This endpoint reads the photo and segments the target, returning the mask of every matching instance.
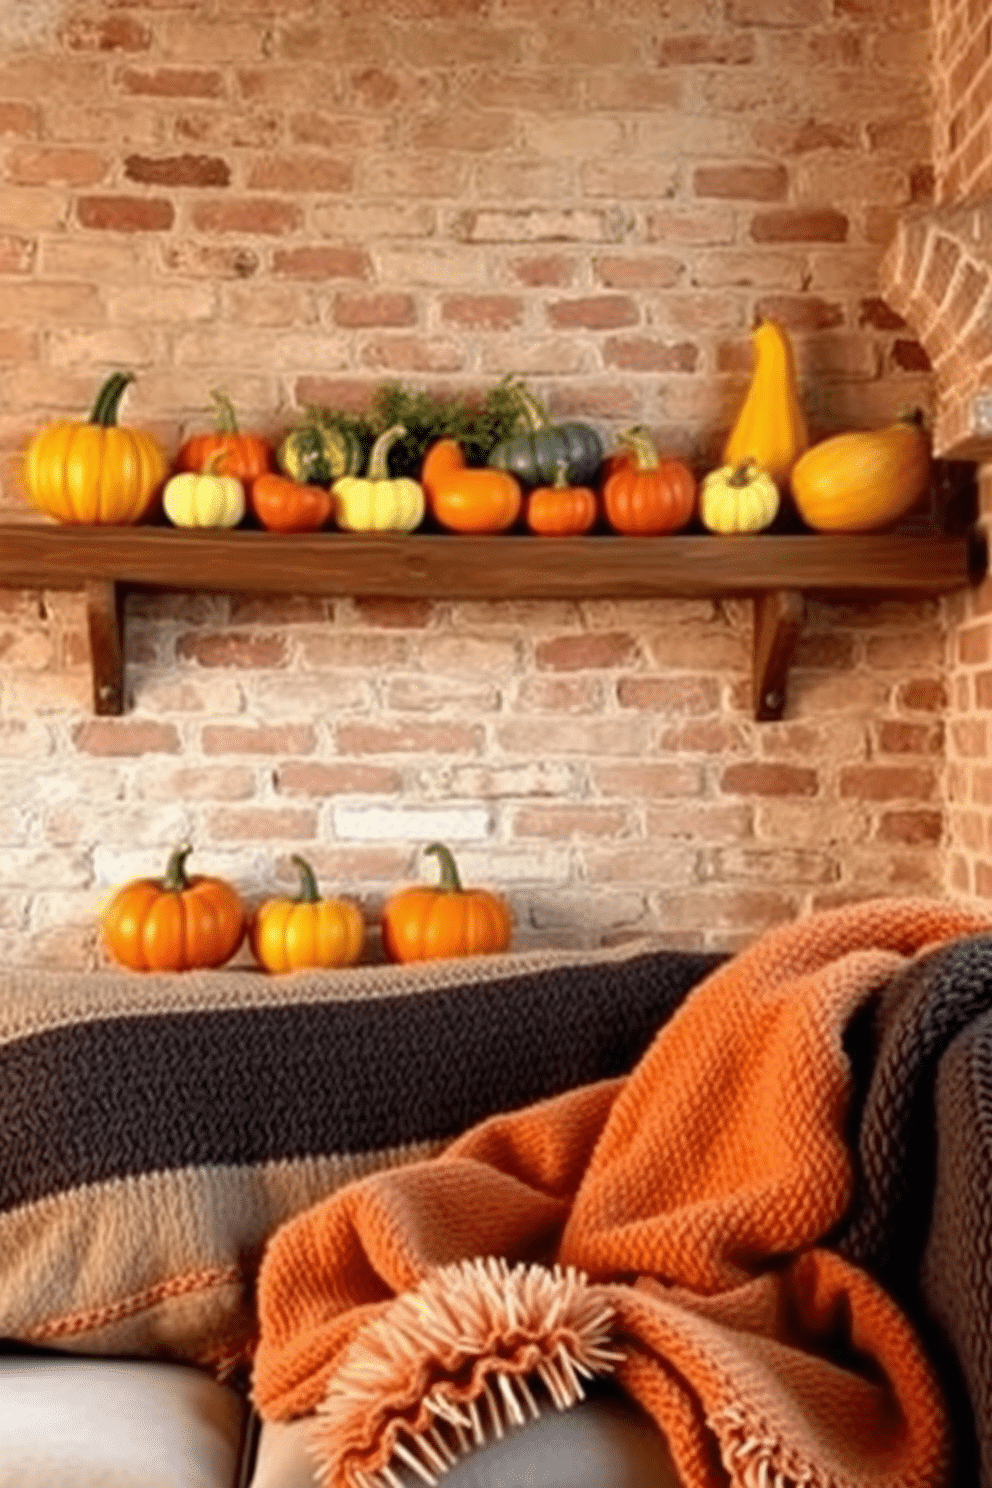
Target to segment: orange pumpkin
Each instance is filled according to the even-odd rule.
[[[320,898],[312,868],[302,857],[293,854],[292,859],[300,874],[301,890],[298,899],[273,898],[264,902],[253,915],[248,930],[250,948],[257,963],[270,973],[282,973],[306,967],[336,968],[356,964],[363,948],[365,931],[364,919],[358,908],[348,900]]]
[[[616,532],[633,535],[659,535],[677,531],[689,523],[696,509],[697,487],[695,476],[687,465],[676,459],[660,459],[655,445],[645,429],[636,426],[621,437],[631,450],[631,458],[613,471],[603,486],[604,515]]]
[[[184,844],[171,855],[164,879],[135,879],[117,892],[103,918],[103,933],[108,948],[116,960],[136,971],[180,971],[195,968],[221,966],[235,954],[244,939],[246,924],[245,908],[235,889],[221,879],[201,875],[187,876],[184,864],[193,848]]]
[[[499,469],[466,467],[460,445],[453,439],[440,440],[428,450],[421,471],[421,481],[432,513],[441,526],[460,533],[493,534],[504,531],[513,525],[520,513],[523,499],[521,486],[515,477]]]
[[[595,522],[598,512],[597,496],[590,487],[569,485],[567,478],[567,462],[559,461],[555,482],[552,486],[540,486],[531,491],[526,500],[525,520],[529,529],[538,535],[580,535],[588,532]]]
[[[388,902],[382,915],[382,935],[384,950],[392,961],[405,962],[501,952],[509,947],[512,936],[512,919],[505,900],[486,889],[467,890],[462,887],[454,859],[449,849],[440,843],[432,843],[424,851],[439,858],[442,879],[438,888],[414,887],[401,891]]]
[[[272,468],[273,452],[270,442],[261,435],[241,432],[235,410],[229,396],[214,389],[211,395],[217,409],[216,427],[213,432],[194,435],[184,442],[177,454],[175,467],[178,472],[203,472],[209,468],[215,474],[231,476],[248,486],[259,476]]]
[[[266,529],[282,533],[297,533],[317,531],[327,523],[333,513],[334,501],[330,492],[321,486],[303,484],[276,473],[266,473],[256,478],[251,488],[250,503],[255,514]]]

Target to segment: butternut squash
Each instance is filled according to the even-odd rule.
[[[791,486],[796,508],[807,525],[819,531],[862,533],[890,526],[914,506],[928,488],[931,461],[929,437],[922,425],[922,415],[917,412],[881,430],[844,433],[821,441],[808,450],[792,469]]]
[[[723,464],[737,468],[751,461],[771,475],[780,489],[785,487],[794,463],[808,446],[808,431],[798,392],[793,352],[788,333],[779,323],[765,318],[751,333],[755,356],[753,375],[745,401],[724,448]]]

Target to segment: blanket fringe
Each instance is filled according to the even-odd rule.
[[[720,1446],[721,1460],[735,1488],[789,1488],[829,1488],[826,1480],[810,1464],[782,1463],[782,1443],[762,1422],[757,1422],[738,1406],[729,1405],[707,1417],[707,1424],[716,1436]]]
[[[405,1465],[432,1488],[464,1454],[538,1418],[549,1406],[566,1411],[585,1397],[583,1381],[611,1371],[622,1355],[609,1347],[614,1310],[574,1267],[510,1264],[491,1256],[459,1263],[434,1271],[412,1291],[401,1295],[359,1334],[332,1378],[320,1409],[312,1444],[328,1483],[343,1479],[358,1488],[402,1488],[395,1470]],[[375,1442],[363,1453],[350,1445],[376,1416]]]

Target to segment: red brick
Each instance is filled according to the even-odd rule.
[[[180,636],[176,644],[177,657],[208,667],[234,667],[242,669],[269,669],[286,665],[287,641],[283,635],[247,635],[228,632],[211,633],[199,631]]]
[[[226,246],[214,243],[193,243],[168,240],[160,246],[161,261],[165,269],[185,277],[244,280],[255,275],[260,267],[260,256],[248,246]]]
[[[935,845],[942,841],[944,829],[943,814],[938,811],[902,811],[884,813],[879,820],[876,835],[877,840],[904,845],[918,846]]]
[[[669,342],[646,335],[642,336],[609,337],[602,348],[604,365],[626,371],[655,372],[692,372],[697,369],[700,357],[699,347],[690,342]]]
[[[241,232],[251,234],[266,234],[279,235],[299,230],[304,222],[301,207],[295,202],[261,198],[239,198],[195,203],[190,217],[196,230],[205,233]]]
[[[549,323],[556,329],[581,329],[604,330],[636,325],[641,317],[637,302],[629,296],[613,295],[600,295],[571,300],[550,301],[547,305],[545,311]]]
[[[914,340],[902,338],[894,340],[891,349],[891,359],[893,366],[902,371],[924,373],[932,371],[930,358],[922,344]]]
[[[90,186],[101,182],[108,173],[108,159],[97,150],[63,146],[24,146],[9,153],[7,160],[7,174],[9,179],[21,185],[65,184],[71,186]]]
[[[564,287],[571,283],[575,277],[576,265],[574,260],[563,255],[554,254],[532,256],[511,260],[509,267],[512,274],[521,284],[532,288],[555,287]]]
[[[255,162],[248,173],[246,184],[249,190],[270,191],[293,193],[340,193],[352,190],[354,172],[351,163],[327,155],[303,152],[289,156],[270,156]]]
[[[919,678],[900,684],[896,694],[899,705],[911,711],[941,712],[947,707],[948,701],[946,684],[942,679],[930,678]]]
[[[455,372],[461,370],[466,357],[460,347],[450,342],[411,336],[380,338],[370,342],[363,348],[362,361],[370,369],[388,372],[414,373],[423,372]]]
[[[223,97],[225,89],[222,72],[212,69],[192,69],[162,67],[150,72],[127,68],[118,75],[117,82],[127,94],[166,97],[192,97],[214,99]]]
[[[561,636],[538,642],[535,647],[535,662],[538,668],[561,671],[610,668],[630,664],[637,654],[637,641],[627,632],[596,632],[570,636]]]
[[[905,328],[906,322],[880,297],[870,297],[860,300],[858,319],[858,325],[878,330],[897,330]]]
[[[884,719],[877,724],[874,731],[879,752],[889,754],[941,754],[944,746],[944,730],[942,722],[919,723],[890,719]]]
[[[751,223],[751,238],[757,242],[847,242],[849,228],[848,218],[838,210],[830,208],[784,208],[756,214]]]
[[[595,259],[592,265],[598,281],[610,288],[634,290],[639,289],[664,289],[671,288],[678,283],[685,267],[680,259],[666,255],[651,255],[630,257],[606,256]]]
[[[756,312],[760,317],[778,320],[790,330],[799,331],[820,331],[835,328],[844,324],[844,308],[840,303],[827,301],[816,295],[780,295],[764,296],[757,304]]]
[[[0,233],[0,274],[30,274],[33,270],[37,256],[37,244],[36,240],[15,235]]]
[[[839,777],[839,792],[841,799],[855,799],[865,801],[886,801],[898,799],[931,800],[935,793],[936,783],[934,772],[927,767],[876,765],[843,767]]]
[[[316,728],[309,724],[261,725],[228,725],[213,724],[202,727],[200,743],[203,753],[208,755],[241,754],[266,756],[277,755],[308,755],[313,753],[317,742]]]
[[[372,274],[371,260],[366,250],[355,247],[309,245],[285,249],[277,249],[273,255],[272,265],[273,273],[289,277],[324,281],[331,278],[369,280]]]
[[[617,689],[617,700],[621,707],[644,710],[661,715],[680,714],[708,714],[718,711],[720,698],[720,684],[716,678],[684,676],[680,677],[630,677],[620,680]]]
[[[468,724],[442,722],[426,724],[411,721],[395,725],[370,723],[339,723],[335,729],[338,752],[347,755],[384,754],[482,754],[486,737],[481,728]]]
[[[402,775],[398,771],[385,767],[344,762],[332,763],[290,761],[280,765],[274,773],[274,784],[277,791],[288,794],[301,794],[327,798],[341,795],[400,794],[403,782]]]
[[[443,322],[469,330],[503,331],[512,329],[522,322],[524,311],[523,301],[517,297],[506,295],[482,295],[460,294],[447,296],[441,301],[441,317]]]
[[[72,51],[135,52],[148,50],[152,43],[152,30],[137,19],[123,15],[116,15],[95,19],[79,16],[73,19],[60,30],[59,38],[63,46]]]
[[[92,196],[78,198],[76,206],[76,216],[81,226],[92,229],[119,232],[144,232],[167,231],[174,225],[175,209],[171,201],[165,199],[116,196]]]
[[[614,838],[629,836],[629,816],[626,808],[591,805],[556,805],[552,806],[529,806],[516,812],[512,819],[512,833],[515,838],[538,837],[557,841]]]
[[[40,114],[36,105],[16,100],[0,100],[0,136],[30,139],[38,136],[40,125]]]
[[[317,837],[318,815],[316,810],[293,810],[284,808],[255,806],[251,808],[225,809],[211,812],[208,819],[209,832],[214,839],[221,842],[262,841],[270,844],[274,841],[284,840],[309,842]]]
[[[592,765],[591,776],[592,788],[598,795],[627,797],[651,801],[669,798],[699,797],[703,792],[704,778],[699,766],[683,761],[640,764]]]
[[[746,32],[726,31],[705,33],[683,33],[667,35],[659,42],[656,55],[660,66],[685,66],[742,65],[754,61],[754,36]]]
[[[781,165],[726,164],[718,166],[696,167],[692,178],[694,195],[701,198],[724,198],[742,200],[776,201],[785,199],[788,194],[788,171]]]
[[[218,157],[185,154],[183,155],[155,158],[131,154],[124,159],[124,173],[129,179],[139,183],[166,186],[181,186],[203,187],[228,185],[231,177],[230,167],[226,161]]]
[[[407,326],[415,324],[417,319],[416,305],[412,296],[402,292],[382,292],[364,295],[340,293],[334,297],[333,312],[335,324],[345,327]]]
[[[731,764],[720,776],[720,789],[725,794],[752,795],[773,797],[788,796],[814,797],[819,793],[819,780],[816,770],[782,763],[754,763]]]
[[[112,720],[94,720],[75,726],[72,731],[73,744],[78,752],[99,756],[139,758],[146,754],[156,753],[179,754],[183,747],[178,731],[174,725],[116,719]]]

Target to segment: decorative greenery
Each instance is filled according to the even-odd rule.
[[[454,438],[461,444],[467,466],[484,465],[491,450],[511,434],[519,419],[519,404],[508,376],[489,389],[479,401],[460,394],[445,395],[409,388],[395,380],[378,386],[368,415],[356,415],[334,407],[319,406],[306,409],[307,417],[342,430],[360,441],[366,461],[373,443],[384,431],[400,423],[407,432],[390,450],[390,474],[418,478],[427,448],[441,438]]]

